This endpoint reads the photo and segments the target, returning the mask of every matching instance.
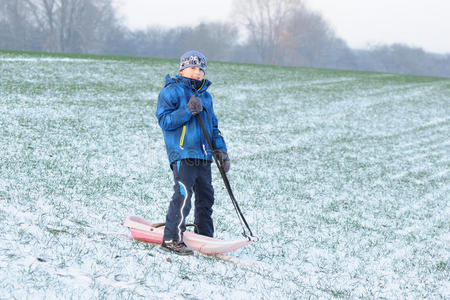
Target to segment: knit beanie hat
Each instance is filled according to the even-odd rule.
[[[198,67],[206,73],[207,59],[203,54],[197,51],[192,50],[183,54],[180,59],[180,66],[179,71],[180,71],[188,67]]]

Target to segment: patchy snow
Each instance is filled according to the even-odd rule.
[[[85,63],[94,62],[98,60],[92,59],[79,58],[57,57],[23,57],[19,56],[17,57],[0,57],[0,62],[26,62],[28,63],[33,62],[40,63],[44,62],[67,63]],[[109,62],[113,62],[113,60],[108,60]],[[108,62],[105,60],[103,60],[103,62]]]
[[[337,71],[210,63],[208,74],[220,126],[226,139],[232,163],[229,176],[235,195],[248,222],[261,240],[223,257],[181,257],[163,252],[155,246],[132,241],[122,223],[128,215],[139,215],[151,221],[163,221],[172,192],[172,183],[161,132],[154,115],[157,97],[167,73],[176,74],[175,61],[49,57],[2,53],[0,57],[0,230],[0,295],[9,298],[62,298],[243,299],[357,298],[450,298],[450,229],[449,184],[450,81],[446,79],[361,72]],[[241,229],[218,172],[213,170],[216,199],[214,213],[216,237],[230,240],[240,235]]]

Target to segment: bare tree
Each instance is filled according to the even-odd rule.
[[[283,47],[280,43],[285,36],[286,22],[295,10],[304,6],[302,0],[251,0],[245,1],[235,0],[233,3],[234,6],[233,13],[244,27],[246,29],[249,43],[255,46],[258,54],[262,63],[276,64],[279,63],[282,55]]]
[[[69,52],[85,52],[95,44],[97,38],[101,37],[99,27],[105,29],[109,26],[113,26],[115,22],[111,1],[107,0],[23,0],[26,4],[26,9],[32,17],[34,25],[42,34],[46,39],[43,41],[44,49],[48,51]]]
[[[339,67],[345,55],[349,55],[349,49],[345,42],[337,37],[333,30],[320,14],[311,11],[305,8],[295,10],[287,22],[286,33],[286,46],[287,52],[284,56],[292,65],[323,67]]]
[[[5,49],[22,49],[30,47],[31,39],[31,33],[29,32],[31,27],[29,19],[26,14],[23,1],[17,0],[2,0],[0,3],[0,48]]]
[[[351,51],[343,40],[337,38],[334,32],[320,14],[310,11],[301,0],[254,0],[242,2],[235,0],[234,5],[235,13],[247,31],[248,37],[247,44],[255,47],[260,59],[255,62],[283,65],[326,67],[346,67],[348,61],[352,59]]]
[[[201,23],[201,24],[189,30],[183,37],[182,43],[180,43],[178,56],[187,49],[200,49],[207,55],[210,60],[217,60],[224,61],[231,60],[233,47],[236,43],[238,35],[238,32],[236,27],[230,24],[220,23]]]
[[[191,49],[197,49],[203,52],[210,60],[229,61],[233,60],[235,48],[238,36],[237,28],[231,24],[221,23],[202,23],[194,27],[179,27],[171,29],[165,29],[157,27],[151,27],[145,30],[130,32],[126,33],[126,41],[117,39],[120,45],[111,40],[111,45],[115,48],[114,44],[120,47],[120,54],[129,55],[169,58],[177,58],[184,52]]]

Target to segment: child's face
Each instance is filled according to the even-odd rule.
[[[188,67],[180,71],[180,75],[184,77],[192,79],[201,81],[204,77],[204,72],[198,67]]]

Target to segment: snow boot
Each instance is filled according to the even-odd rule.
[[[181,255],[193,255],[193,251],[188,248],[184,242],[179,242],[172,240],[168,241],[163,241],[161,245],[161,248],[166,251],[172,252]]]

